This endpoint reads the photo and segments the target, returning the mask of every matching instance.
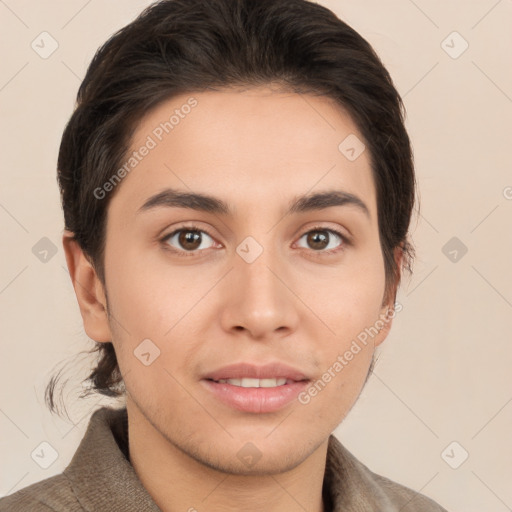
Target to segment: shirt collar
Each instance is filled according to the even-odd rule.
[[[126,408],[118,409],[103,407],[94,412],[89,421],[89,425],[83,438],[68,467],[64,470],[64,474],[68,477],[74,492],[82,507],[87,511],[104,510],[130,512],[160,512],[160,509],[143,486],[126,456],[128,447],[127,438],[127,413]]]

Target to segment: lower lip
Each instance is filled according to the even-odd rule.
[[[246,388],[225,383],[221,383],[211,380],[203,379],[201,382],[221,401],[231,407],[240,411],[255,413],[267,413],[277,411],[294,401],[301,392],[307,388],[309,381],[301,381],[274,387],[275,388]]]

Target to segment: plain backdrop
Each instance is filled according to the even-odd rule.
[[[395,319],[392,331],[382,348],[374,373],[348,418],[334,431],[337,437],[372,470],[428,495],[452,512],[508,511],[512,509],[512,388],[511,384],[512,274],[512,139],[512,0],[319,1],[331,9],[373,45],[393,78],[407,108],[407,126],[413,143],[420,200],[411,228],[417,254],[412,279],[405,279],[397,298],[404,308]],[[63,128],[72,112],[77,89],[97,48],[114,32],[132,20],[150,2],[139,0],[70,0],[52,1],[0,0],[2,38],[0,75],[1,145],[0,225],[2,230],[0,277],[1,359],[0,444],[1,451],[0,496],[63,471],[79,444],[93,409],[110,402],[97,396],[79,401],[76,396],[93,360],[75,355],[94,346],[85,334],[61,245],[63,220],[56,177],[56,159]],[[49,413],[44,404],[43,391],[50,376],[63,366],[70,380],[66,396],[72,423]],[[42,447],[54,457],[44,469],[35,455]]]

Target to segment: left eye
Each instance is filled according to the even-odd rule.
[[[306,236],[306,243],[313,247],[316,252],[328,252],[326,253],[334,252],[340,245],[344,245],[345,237],[340,233],[332,229],[320,228],[315,228],[302,235],[301,240]],[[329,247],[333,237],[330,235],[334,235],[334,242],[337,238],[341,243],[334,247]]]

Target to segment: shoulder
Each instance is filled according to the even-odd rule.
[[[374,492],[384,495],[396,507],[389,510],[405,512],[448,512],[432,499],[414,490],[380,475],[374,473],[365,467],[367,473],[367,478],[372,481],[372,485],[377,490]]]
[[[363,510],[385,512],[447,512],[444,508],[428,497],[412,489],[373,472],[346,449],[337,438],[331,435],[329,441],[327,466],[328,484],[331,490],[332,502],[336,505],[333,510]]]
[[[28,486],[10,495],[0,498],[0,512],[80,512],[84,510],[80,505],[73,491],[71,484],[64,474],[59,474]]]

